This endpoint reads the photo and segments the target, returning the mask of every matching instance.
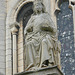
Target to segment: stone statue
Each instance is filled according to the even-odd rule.
[[[33,6],[33,10],[34,12],[28,22],[24,30],[25,40],[25,64],[26,70],[35,70],[40,68],[49,66],[60,65],[60,53],[61,47],[60,49],[60,44],[58,44],[59,40],[58,42],[57,35],[57,29],[56,29],[54,24],[50,17],[50,16],[46,11],[45,13],[45,8],[41,0],[35,0]]]

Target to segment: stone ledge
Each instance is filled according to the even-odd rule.
[[[57,66],[52,66],[54,67],[49,67],[40,69],[35,71],[28,71],[15,74],[16,75],[63,75],[63,74],[59,69]]]

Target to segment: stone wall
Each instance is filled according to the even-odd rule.
[[[4,0],[0,0],[0,75],[5,75],[5,31],[6,21],[6,17],[5,19],[6,15],[6,1]]]
[[[7,0],[7,21],[6,21],[6,75],[12,75],[12,58],[11,57],[12,57],[12,47],[11,46],[12,43],[11,43],[11,32],[10,32],[10,28],[9,25],[15,21],[16,21],[17,13],[19,13],[19,11],[22,6],[25,5],[27,2],[31,2],[35,0]],[[4,0],[0,0],[1,2],[0,2],[0,29],[1,31],[0,31],[0,42],[1,44],[0,44],[0,70],[2,74],[2,71],[3,71],[4,74],[4,69],[2,69],[3,67],[1,67],[3,63],[4,64],[3,62],[5,61],[5,59],[3,58],[5,55],[4,53],[5,53],[5,51],[4,51],[5,49],[4,49],[4,45],[2,45],[3,41],[2,41],[2,38],[4,40],[4,38],[3,37],[5,37],[4,35],[5,35],[4,33],[5,32],[4,29],[2,29],[2,27],[4,28],[5,26],[4,26],[5,25],[5,21],[4,21],[5,20],[5,7],[4,7],[5,5],[4,4],[5,4]],[[56,26],[57,27],[56,15],[54,13],[56,9],[57,8],[57,10],[60,10],[56,7],[55,0],[43,0],[46,7],[46,11],[50,13],[52,19]],[[21,48],[18,48],[18,72],[23,71],[23,59],[22,59],[23,58],[23,49],[21,50]],[[74,36],[75,36],[75,14],[73,14],[73,19],[74,19]],[[20,46],[20,47],[23,46],[23,43],[18,44],[18,47]],[[75,12],[75,5],[73,6],[73,13]],[[61,1],[61,0],[57,0],[57,1]],[[74,54],[75,54],[75,50],[74,50]],[[75,37],[74,37],[74,40],[75,40]],[[19,42],[23,40],[20,40]],[[75,44],[75,41],[74,41],[74,44]],[[70,70],[67,71],[67,72],[69,71],[70,72]],[[1,48],[3,48],[2,50]],[[63,56],[63,58],[65,57]],[[75,70],[75,68],[73,68]],[[21,34],[21,33],[18,33]],[[19,40],[19,37],[18,40]],[[2,15],[2,14],[4,14]],[[21,46],[20,45],[21,44]],[[66,58],[68,60],[67,58]],[[69,0],[70,1],[70,0]],[[73,1],[74,1],[74,0]],[[21,37],[20,37],[21,38]],[[5,41],[4,41],[5,42]],[[62,43],[62,42],[61,42]],[[5,44],[5,43],[4,43]],[[75,46],[74,46],[75,47]],[[22,52],[21,52],[22,51]],[[63,53],[62,53],[63,54]],[[75,61],[75,60],[74,60]],[[22,62],[21,62],[22,61]],[[63,61],[64,62],[64,61]],[[21,65],[20,65],[21,64]],[[63,66],[64,67],[64,66]],[[2,71],[1,70],[2,70]],[[66,70],[65,70],[66,71]],[[1,75],[1,74],[0,75]]]

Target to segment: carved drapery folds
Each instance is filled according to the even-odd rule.
[[[61,45],[57,38],[56,33],[57,35],[57,29],[56,29],[54,24],[49,14],[45,12],[44,8],[45,10],[45,8],[41,1],[42,0],[37,0],[35,1],[34,2],[34,10],[33,8],[34,12],[33,15],[31,17],[28,22],[26,27],[24,31],[25,39],[25,56],[26,60],[25,58],[26,65],[25,63],[26,67],[26,70],[34,70],[44,67],[50,66],[50,67],[55,65],[59,65],[57,66],[60,67],[60,56],[61,48],[60,44]]]

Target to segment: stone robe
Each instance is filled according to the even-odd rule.
[[[54,47],[55,43],[57,40],[56,35],[57,31],[53,23],[53,22],[50,17],[48,13],[41,13],[43,14],[36,15],[32,15],[29,21],[28,22],[24,32],[25,32],[25,65],[27,69],[34,67],[41,67],[43,63],[44,63],[47,59],[49,63],[54,63],[52,64],[56,63],[53,61],[55,61],[54,54]]]

